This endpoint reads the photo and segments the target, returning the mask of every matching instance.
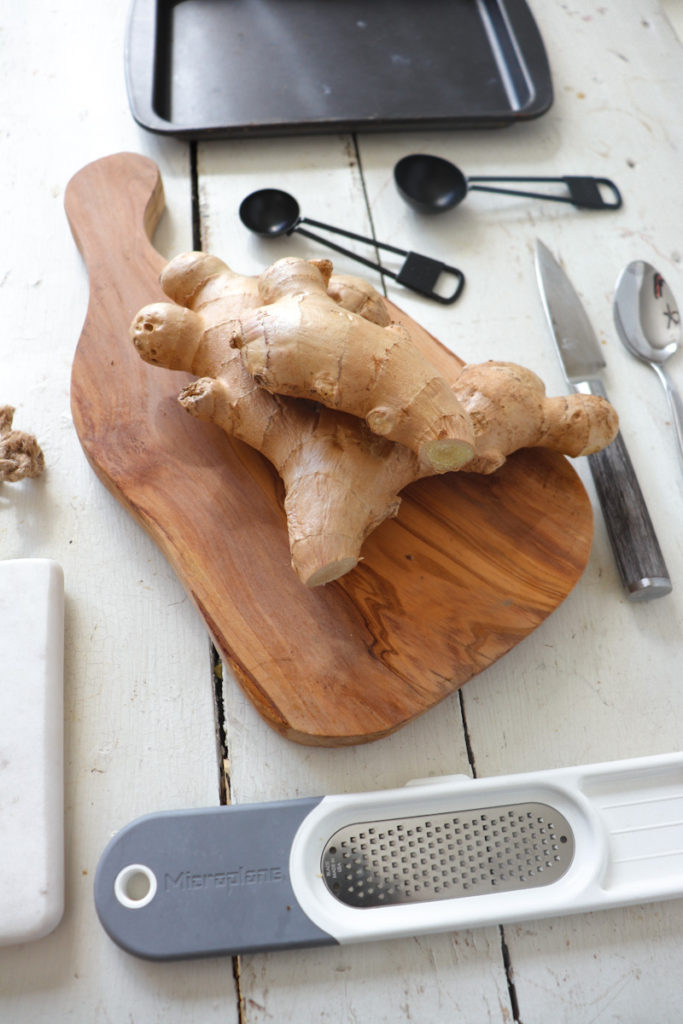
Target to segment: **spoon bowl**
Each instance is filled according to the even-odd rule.
[[[618,334],[629,352],[648,365],[657,373],[665,390],[677,439],[679,455],[683,468],[683,402],[664,365],[678,350],[681,337],[681,316],[671,289],[658,271],[646,261],[634,261],[625,268],[617,283],[614,301],[614,318]]]
[[[239,209],[239,217],[243,224],[254,233],[263,237],[278,237],[293,231],[301,219],[299,204],[293,196],[281,190],[267,188],[252,193],[243,200]]]
[[[460,169],[446,159],[428,154],[410,154],[399,160],[394,169],[394,175],[396,186],[400,195],[408,204],[421,213],[436,213],[448,211],[460,203],[465,197],[468,189],[467,179]]]
[[[617,284],[614,303],[615,320],[619,334],[624,345],[632,354],[649,364],[663,365],[678,350],[681,333],[680,314],[672,291],[662,276],[653,266],[643,261],[634,261],[625,268]]]

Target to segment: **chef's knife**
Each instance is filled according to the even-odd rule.
[[[654,528],[621,433],[601,452],[587,456],[618,568],[629,598],[633,600],[647,600],[663,596],[671,592],[672,586]],[[537,241],[536,266],[539,285],[548,320],[567,382],[576,392],[607,397],[599,373],[605,365],[596,336],[585,311],[568,277],[542,242]]]

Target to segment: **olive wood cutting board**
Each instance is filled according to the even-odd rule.
[[[312,590],[303,586],[291,569],[279,478],[260,454],[185,413],[175,398],[190,377],[144,364],[127,336],[130,322],[142,305],[165,298],[157,281],[165,259],[152,247],[151,236],[165,205],[159,171],[150,159],[134,154],[117,154],[88,164],[67,184],[66,213],[90,277],[90,301],[72,367],[71,402],[75,427],[88,460],[98,477],[157,543],[203,617],[216,647],[261,715],[282,735],[304,744],[336,746],[370,741],[391,733],[438,703],[521,641],[561,603],[584,571],[592,541],[593,517],[588,497],[575,471],[563,456],[540,450],[519,451],[493,476],[453,473],[416,482],[405,490],[398,517],[381,525],[365,542],[361,564],[340,580]],[[392,304],[392,315],[409,325],[422,349],[447,377],[457,375],[462,362]],[[238,272],[240,253],[216,253]]]

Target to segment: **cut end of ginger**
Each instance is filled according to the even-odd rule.
[[[312,588],[323,585],[338,579],[352,570],[358,563],[358,559],[353,557],[347,557],[328,564],[317,570],[305,580],[305,585]]]
[[[452,439],[443,439],[428,442],[421,447],[420,454],[422,460],[436,473],[440,473],[458,470],[471,461],[475,453],[473,446],[466,442]]]

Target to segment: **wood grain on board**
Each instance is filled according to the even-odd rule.
[[[90,276],[90,302],[72,366],[71,399],[75,427],[86,455],[98,477],[159,545],[203,617],[215,643],[259,712],[280,733],[300,743],[332,746],[365,742],[387,735],[422,714],[519,643],[561,603],[585,569],[592,541],[592,509],[580,479],[563,456],[539,450],[517,452],[495,475],[450,474],[421,481],[405,489],[398,518],[383,524],[365,542],[361,564],[341,580],[315,590],[304,587],[291,569],[279,479],[260,454],[231,439],[214,426],[190,417],[175,400],[189,376],[145,365],[128,339],[129,324],[142,305],[165,298],[157,280],[165,261],[149,241],[164,207],[159,170],[150,158],[119,153],[87,165],[70,180],[65,199],[67,216]],[[460,360],[393,305],[393,316],[408,324],[424,353],[448,376],[458,375]],[[219,253],[228,264],[239,265],[239,254]]]

